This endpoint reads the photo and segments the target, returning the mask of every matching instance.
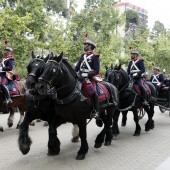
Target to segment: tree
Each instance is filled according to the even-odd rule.
[[[155,39],[159,37],[159,35],[164,34],[166,34],[166,30],[164,26],[164,24],[157,20],[158,21],[155,21],[152,31],[151,39]]]
[[[137,12],[133,10],[127,10],[125,11],[126,21],[125,30],[126,32],[129,28],[131,23],[132,24],[139,25],[139,17],[138,12]]]

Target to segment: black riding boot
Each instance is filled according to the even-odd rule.
[[[2,85],[2,88],[6,98],[6,104],[11,103],[12,103],[12,100],[11,100],[8,88],[4,85]]]
[[[99,114],[99,104],[98,97],[95,93],[92,97],[93,106],[93,110],[91,114],[91,118],[99,119],[100,115]]]

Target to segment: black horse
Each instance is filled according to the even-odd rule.
[[[48,60],[48,61],[45,65],[44,70],[42,74],[39,79],[38,83],[35,87],[40,95],[46,95],[48,90],[48,86],[53,87],[57,93],[55,97],[55,110],[56,116],[49,128],[50,130],[49,153],[52,153],[56,155],[60,152],[59,140],[57,137],[57,132],[56,128],[62,124],[66,122],[71,122],[79,126],[79,133],[81,141],[81,146],[79,151],[78,151],[76,159],[80,160],[84,159],[88,151],[87,135],[86,128],[86,121],[90,118],[90,114],[93,108],[92,105],[79,87],[82,84],[78,81],[77,74],[71,66],[66,60],[62,60],[63,52],[57,57],[55,56],[52,60]],[[112,135],[111,130],[112,120],[113,114],[119,101],[118,96],[118,92],[116,88],[111,84],[106,82],[101,83],[106,87],[110,94],[110,99],[107,101],[103,101],[100,105],[100,112],[101,118],[104,124],[104,127],[100,134],[96,137],[94,148],[100,148],[105,138],[105,145],[111,145]],[[58,147],[58,151],[54,148]]]
[[[120,101],[119,102],[119,110],[116,110],[114,115],[113,116],[113,121],[114,119],[112,130],[113,135],[116,136],[119,134],[118,121],[119,115],[121,110],[126,115],[128,111],[132,111],[134,116],[134,120],[136,124],[136,128],[134,134],[134,136],[139,136],[141,131],[141,128],[139,124],[138,109],[142,106],[145,110],[148,115],[148,120],[146,124],[145,125],[145,131],[149,131],[149,130],[154,128],[154,122],[152,118],[153,118],[154,114],[154,104],[153,102],[149,102],[149,106],[145,105],[143,105],[143,98],[137,94],[134,90],[135,89],[129,88],[129,87],[132,82],[127,74],[121,67],[121,64],[120,66],[112,68],[106,70],[105,77],[106,80],[114,85],[118,88]],[[150,82],[146,82],[150,88],[152,97],[155,97],[156,95],[156,91],[154,87]]]
[[[23,154],[27,154],[30,148],[30,146],[32,142],[29,136],[28,135],[29,123],[36,119],[40,119],[48,122],[48,124],[52,124],[53,119],[54,115],[54,101],[48,96],[50,95],[42,96],[36,94],[38,94],[36,91],[35,86],[36,82],[37,84],[38,78],[42,72],[46,61],[49,59],[50,55],[49,54],[46,58],[40,57],[35,57],[34,53],[32,51],[32,60],[27,67],[28,75],[26,81],[27,88],[26,95],[25,108],[26,106],[26,113],[23,121],[20,128],[19,136],[18,140],[19,148]]]

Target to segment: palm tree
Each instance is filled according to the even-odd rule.
[[[69,21],[70,21],[75,13],[76,13],[76,9],[78,6],[78,4],[76,0],[69,0],[68,14],[68,18],[67,16],[68,20]]]

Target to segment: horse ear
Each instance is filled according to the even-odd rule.
[[[111,64],[111,70],[113,70],[113,64]]]
[[[31,53],[32,59],[36,58],[36,57],[33,50]]]
[[[118,69],[119,71],[121,68],[121,64],[119,64]]]
[[[44,62],[47,62],[48,58],[49,60],[50,55],[48,53],[47,57],[44,58]]]
[[[57,57],[57,61],[60,62],[62,60],[63,54],[63,50],[60,55]]]
[[[105,66],[105,69],[108,70],[108,68],[109,67]]]

